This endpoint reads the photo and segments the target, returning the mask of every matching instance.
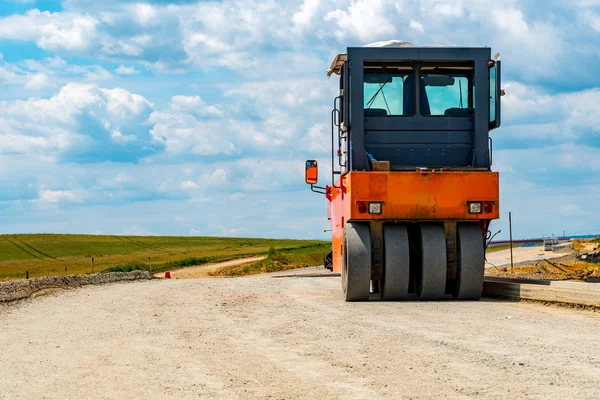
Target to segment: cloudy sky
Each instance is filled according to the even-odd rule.
[[[501,173],[502,219],[492,226],[507,238],[507,212],[512,209],[515,238],[600,231],[600,0],[291,0],[155,1],[142,3],[124,0],[0,0],[0,233],[43,232],[72,233],[263,236],[305,238],[326,237],[326,199],[310,192],[303,182],[303,160],[314,157],[327,165],[330,110],[337,82],[324,76],[333,56],[348,47],[394,38],[420,44],[487,46],[502,54],[505,87],[503,127],[494,132],[494,169]]]

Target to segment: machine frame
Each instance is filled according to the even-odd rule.
[[[499,218],[499,189],[498,174],[490,171],[492,160],[492,143],[488,132],[500,126],[501,65],[499,60],[491,59],[490,48],[476,48],[404,47],[353,47],[335,58],[327,75],[340,74],[340,94],[334,101],[332,116],[332,184],[323,188],[315,187],[316,181],[309,182],[313,191],[324,192],[328,200],[328,217],[331,221],[333,271],[342,272],[342,281],[346,300],[368,300],[370,289],[390,300],[405,298],[436,299],[449,298],[478,299],[481,294],[485,240],[491,220]],[[421,85],[421,66],[461,64],[472,65],[474,94],[473,113],[467,116],[421,115],[421,90],[415,89],[415,115],[372,117],[364,115],[364,65],[373,62],[413,65],[416,85]],[[397,146],[398,155],[412,146],[427,156],[426,160],[442,160],[435,165],[397,165],[383,164],[383,169],[373,170],[375,166],[367,156],[365,135],[374,132],[393,149],[396,145],[387,138],[400,134],[404,142]],[[465,145],[465,132],[472,134],[469,142],[471,151],[465,159],[454,157],[448,167],[444,165],[445,148],[452,149]],[[490,88],[491,68],[495,68],[495,86]],[[492,93],[495,112],[493,118],[490,114]],[[310,159],[307,163],[307,177],[312,163]],[[454,143],[457,137],[463,137],[462,143]],[[335,149],[337,135],[337,161]]]

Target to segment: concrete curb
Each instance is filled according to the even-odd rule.
[[[594,283],[585,283],[565,281],[550,281],[521,279],[485,277],[484,287],[483,292],[484,296],[502,297],[516,299],[524,299],[587,306],[600,307],[600,284]]]
[[[0,283],[0,303],[5,303],[12,302],[29,298],[36,293],[50,289],[68,289],[91,285],[98,285],[117,282],[140,280],[149,280],[155,278],[148,272],[142,271],[101,273],[89,275],[79,275],[57,276],[37,278],[26,280],[22,279],[9,281],[4,283]]]

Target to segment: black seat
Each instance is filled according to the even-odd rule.
[[[386,110],[385,109],[375,108],[371,108],[367,110],[365,110],[365,117],[370,117],[387,116],[388,114]]]
[[[467,108],[450,108],[445,110],[444,115],[447,116],[470,116],[471,114],[470,110]]]

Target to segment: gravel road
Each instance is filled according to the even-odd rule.
[[[543,246],[535,246],[533,247],[517,247],[513,248],[513,263],[519,263],[529,261],[533,262],[541,260],[542,258],[550,260],[563,257],[572,253],[570,251],[564,252],[560,252],[544,251]],[[488,252],[486,255],[486,268],[499,267],[504,267],[510,264],[511,257],[510,253],[510,249],[493,252]]]
[[[256,256],[252,257],[248,257],[212,263],[208,263],[203,265],[183,268],[174,270],[170,272],[173,279],[207,278],[212,273],[222,270],[258,261],[264,259],[266,256]],[[153,275],[156,277],[162,277],[166,274],[163,272]]]
[[[599,399],[600,391],[600,313],[529,304],[486,300],[479,302],[397,302],[343,303],[341,298],[339,277],[253,277],[149,281],[82,288],[0,307],[0,399],[167,398],[266,399],[435,399],[440,398],[519,399]]]

